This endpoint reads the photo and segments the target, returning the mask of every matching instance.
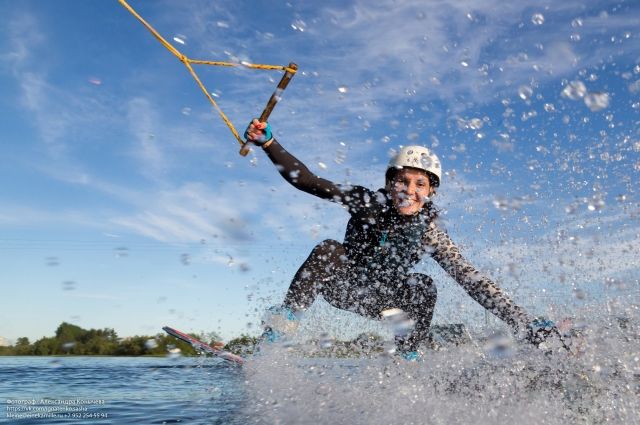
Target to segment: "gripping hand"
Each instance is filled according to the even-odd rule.
[[[527,325],[527,329],[526,340],[537,347],[538,346],[551,336],[560,334],[554,322],[550,320],[540,317],[535,319]]]
[[[252,143],[258,146],[263,146],[273,138],[271,128],[268,122],[260,122],[255,118],[249,125],[245,131],[244,136],[247,141]]]

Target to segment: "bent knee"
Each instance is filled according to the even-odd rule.
[[[437,288],[433,280],[430,276],[424,274],[418,273],[411,273],[407,278],[406,282],[412,287],[416,288],[417,291],[427,294],[427,293],[434,297],[437,296]]]
[[[331,239],[327,239],[318,244],[313,250],[319,253],[329,254],[336,253],[336,252],[341,254],[345,252],[344,247],[340,242]]]

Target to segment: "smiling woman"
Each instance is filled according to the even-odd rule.
[[[326,240],[316,246],[294,277],[282,306],[271,308],[266,315],[264,338],[270,341],[277,340],[297,326],[292,326],[321,294],[333,307],[354,312],[369,318],[394,317],[393,321],[405,323],[396,327],[396,345],[402,356],[410,360],[418,359],[421,344],[430,345],[430,328],[437,297],[436,285],[429,276],[411,271],[424,255],[429,255],[463,287],[471,297],[528,339],[532,343],[537,345],[551,335],[562,337],[552,322],[539,322],[518,306],[492,281],[478,272],[460,253],[458,248],[438,225],[436,212],[430,198],[440,184],[441,166],[437,156],[423,146],[406,146],[390,160],[386,170],[387,187],[374,192],[362,186],[342,186],[313,175],[304,164],[290,154],[273,138],[269,124],[254,119],[245,133],[246,138],[264,149],[283,177],[297,189],[343,205],[351,215],[343,244],[334,240]]]

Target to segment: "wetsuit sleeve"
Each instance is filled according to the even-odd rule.
[[[288,152],[275,139],[268,147],[264,149],[270,159],[276,166],[279,172],[285,180],[298,189],[305,192],[323,199],[327,199],[345,205],[352,212],[370,202],[370,198],[374,196],[372,191],[360,186],[351,186],[347,187],[336,184],[330,181],[317,176],[310,171],[303,163]]]
[[[457,281],[474,300],[512,327],[516,332],[526,328],[524,327],[534,319],[527,314],[525,310],[518,306],[491,280],[483,275],[462,256],[459,249],[444,230],[438,228],[435,224],[431,224],[425,235],[425,243],[431,253],[432,258],[452,277]]]

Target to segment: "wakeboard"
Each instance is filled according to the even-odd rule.
[[[187,334],[170,327],[166,326],[162,328],[162,329],[169,334],[191,345],[197,351],[207,353],[220,358],[224,360],[237,365],[241,365],[244,363],[245,359],[237,355],[217,347],[217,345],[211,346]]]

